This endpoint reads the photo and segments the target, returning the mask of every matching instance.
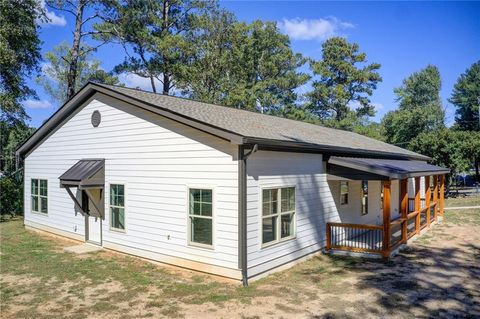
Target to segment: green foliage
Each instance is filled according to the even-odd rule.
[[[450,168],[454,176],[471,168],[473,160],[475,156],[480,157],[480,133],[476,132],[456,131],[444,128],[443,129],[421,133],[411,141],[410,146],[412,150],[428,156],[433,159],[432,163],[439,166]]]
[[[105,15],[109,17],[105,22],[95,25],[96,30],[100,32],[99,39],[120,42],[124,47],[128,57],[114,69],[119,73],[125,72],[132,73],[151,80],[152,90],[156,93],[155,79],[163,82],[163,93],[167,95],[175,85],[175,81],[179,80],[184,73],[184,68],[193,53],[193,46],[185,38],[185,33],[195,28],[193,23],[195,15],[200,15],[217,6],[216,1],[183,0],[175,1],[170,0],[136,1],[128,1],[124,2],[113,0],[107,7]]]
[[[465,73],[461,74],[456,83],[451,97],[449,101],[457,107],[455,121],[455,127],[461,130],[480,131],[480,59],[470,67]]]
[[[38,70],[38,64],[41,57],[40,52],[40,48],[41,42],[38,37],[38,28],[37,19],[44,19],[44,14],[39,5],[39,1],[33,0],[20,0],[16,1],[0,1],[0,90],[1,120],[4,121],[14,122],[18,121],[23,122],[28,117],[21,103],[30,97],[36,98],[35,91],[28,87],[24,80]]]
[[[0,179],[0,215],[23,215],[23,184],[21,179],[10,176],[2,176]]]
[[[50,96],[60,104],[62,104],[67,100],[68,84],[67,80],[71,61],[71,50],[66,42],[62,42],[51,51],[45,54],[45,60],[49,61],[43,69],[44,74],[36,79],[37,83],[41,85]],[[117,77],[110,74],[101,69],[99,60],[94,59],[88,54],[84,54],[79,56],[77,68],[77,78],[75,82],[75,92],[89,81],[108,84],[118,84],[119,81]]]
[[[305,63],[305,59],[299,54],[292,53],[288,36],[281,34],[275,22],[269,22],[255,21],[250,24],[236,22],[235,18],[230,13],[223,11],[217,11],[198,18],[196,22],[197,28],[186,36],[189,42],[194,43],[195,55],[193,62],[189,64],[184,80],[178,83],[185,95],[198,100],[244,109],[273,114],[281,114],[285,107],[292,107],[297,100],[296,88],[308,81],[308,75],[298,71],[299,67]]]
[[[3,172],[5,174],[10,174],[16,170],[15,163],[15,152],[18,146],[22,143],[33,133],[34,129],[22,123],[16,123],[12,124],[6,121],[0,121],[1,141],[1,159],[0,172]]]
[[[307,94],[308,104],[308,109],[322,120],[339,122],[347,118],[352,113],[359,117],[366,116],[373,116],[375,112],[374,107],[370,102],[369,96],[371,96],[378,83],[382,81],[380,74],[376,71],[381,67],[379,63],[373,63],[365,65],[367,58],[365,53],[359,51],[359,45],[355,43],[350,43],[344,38],[338,37],[334,37],[329,39],[322,44],[322,59],[318,61],[311,61],[311,68],[315,77],[312,84],[313,90]],[[351,107],[352,103],[357,105],[355,112]]]
[[[409,142],[423,132],[428,132],[444,128],[444,119],[445,115],[441,104],[440,93],[441,83],[440,74],[437,67],[429,65],[424,69],[419,72],[414,73],[404,80],[402,86],[395,89],[395,93],[400,106],[398,110],[388,112],[382,120],[382,124],[384,128],[384,134],[387,142],[404,147],[408,147]]]

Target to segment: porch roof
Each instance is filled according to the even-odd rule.
[[[333,156],[327,161],[331,166],[345,168],[348,170],[339,170],[346,175],[352,175],[344,177],[350,177],[366,175],[375,176],[380,176],[384,179],[403,179],[411,177],[430,175],[439,175],[449,173],[449,169],[429,164],[425,161],[409,160],[401,160],[383,159],[367,158],[339,157]],[[360,171],[365,174],[348,174],[350,170]],[[338,175],[334,172],[331,173]]]
[[[79,161],[71,167],[64,173],[59,177],[61,186],[76,186],[91,187],[95,186],[99,187],[103,187],[104,183],[104,166],[105,162],[104,159],[84,159]]]

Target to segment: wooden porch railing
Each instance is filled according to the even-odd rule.
[[[326,228],[327,246],[327,250],[336,249],[357,252],[382,253],[383,249],[383,226],[356,224],[334,223],[327,223]]]
[[[415,198],[408,198],[407,185],[407,179],[401,181],[399,204],[400,212],[400,217],[395,220],[390,220],[390,199],[391,197],[390,182],[384,181],[383,197],[383,225],[350,224],[344,223],[327,223],[326,228],[327,250],[334,249],[355,252],[365,252],[379,254],[387,258],[393,250],[414,236],[420,234],[420,230],[430,226],[431,223],[437,220],[438,216],[443,214],[443,195],[442,190],[444,181],[443,177],[438,180],[434,178],[433,189],[430,185],[430,180],[428,176],[425,177],[425,199],[420,198],[420,178],[416,176],[415,187]]]

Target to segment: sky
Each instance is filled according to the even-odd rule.
[[[235,13],[239,20],[249,22],[259,19],[277,22],[282,33],[289,34],[293,50],[313,59],[321,59],[321,43],[332,36],[344,36],[351,42],[358,43],[361,51],[366,52],[368,61],[381,64],[380,73],[383,79],[370,99],[377,110],[374,120],[379,122],[385,113],[398,108],[393,91],[406,77],[430,64],[436,65],[440,70],[442,81],[441,99],[446,112],[447,125],[453,124],[455,108],[447,101],[460,74],[480,58],[480,2],[366,2],[280,1],[220,1],[221,6]],[[40,37],[43,42],[42,54],[52,50],[54,46],[63,41],[72,42],[73,18],[67,14],[47,8],[51,23],[41,25]],[[38,92],[39,101],[27,100],[24,104],[31,119],[30,125],[38,127],[59,107],[34,80],[30,79],[28,83]],[[108,44],[99,48],[93,57],[101,61],[101,67],[108,71],[123,60],[124,56],[121,46]],[[127,86],[140,87],[149,90],[148,80],[131,75],[123,75],[119,78]]]

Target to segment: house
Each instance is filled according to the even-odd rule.
[[[428,164],[428,157],[357,134],[282,118],[121,87],[89,83],[47,120],[17,151],[18,160],[24,162],[24,222],[26,227],[56,234],[132,255],[247,282],[322,250],[362,252],[388,257],[391,252],[434,222],[443,212],[444,175],[449,170]]]

